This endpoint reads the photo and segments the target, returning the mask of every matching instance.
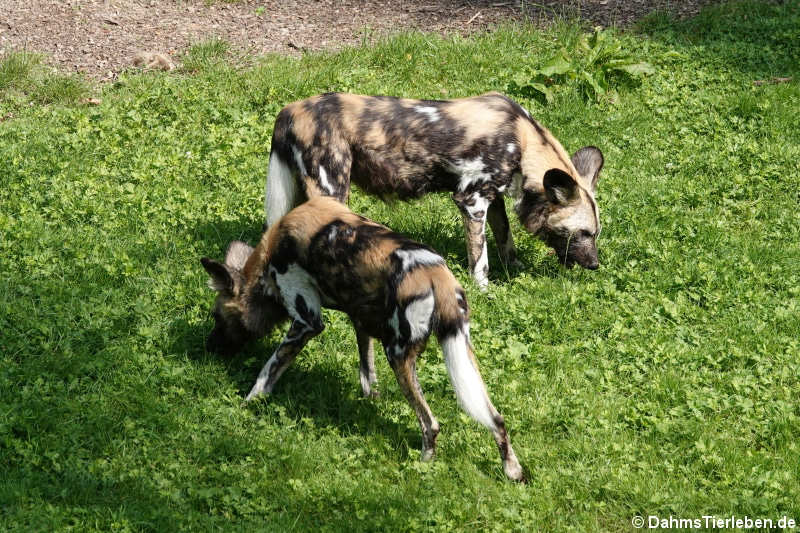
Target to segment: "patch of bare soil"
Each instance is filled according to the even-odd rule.
[[[231,3],[193,0],[0,0],[0,51],[23,50],[45,53],[53,65],[66,72],[79,71],[101,80],[113,79],[122,70],[132,66],[137,52],[148,51],[164,53],[174,62],[190,44],[214,38],[226,39],[236,51],[260,54],[271,52],[296,55],[305,50],[333,49],[405,29],[464,34],[482,31],[501,21],[530,19],[544,23],[555,15],[574,15],[598,25],[626,25],[655,10],[665,9],[683,16],[691,15],[714,0],[541,0],[534,2],[522,0],[384,0],[370,1],[348,0],[242,0]]]

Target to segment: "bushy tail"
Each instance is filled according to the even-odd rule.
[[[484,383],[479,372],[476,359],[473,353],[469,337],[469,322],[468,309],[463,290],[449,271],[446,271],[451,280],[437,280],[434,284],[437,312],[437,337],[442,348],[448,373],[461,408],[474,419],[491,430],[496,432],[502,423],[502,418],[491,403]]]
[[[511,479],[517,481],[525,481],[524,473],[511,445],[503,418],[491,403],[484,383],[478,370],[478,366],[469,339],[469,324],[468,309],[463,290],[449,271],[444,266],[442,272],[434,276],[433,285],[436,302],[436,333],[443,351],[447,369],[459,403],[468,414],[491,431],[498,446],[505,474]]]
[[[473,354],[467,336],[462,331],[454,335],[439,340],[444,353],[446,366],[459,403],[464,410],[474,419],[491,430],[497,430],[497,414],[488,397],[484,383],[476,367]]]
[[[265,200],[266,226],[269,227],[295,207],[295,203],[297,199],[298,187],[295,174],[290,163],[286,161],[278,154],[273,144],[273,149],[270,155],[269,169],[265,189]]]

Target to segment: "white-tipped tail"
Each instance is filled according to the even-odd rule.
[[[440,339],[447,369],[459,403],[464,410],[474,419],[491,430],[495,430],[497,426],[495,419],[495,411],[488,397],[484,383],[471,357],[468,338],[462,330],[453,335]]]
[[[269,169],[265,189],[265,209],[267,226],[270,226],[296,206],[295,202],[297,194],[297,184],[294,173],[288,163],[282,160],[274,150],[270,156]]]

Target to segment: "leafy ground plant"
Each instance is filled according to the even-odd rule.
[[[535,57],[553,58],[570,38],[569,28],[509,27],[467,39],[414,33],[335,53],[253,59],[253,68],[235,69],[214,50],[187,71],[129,73],[102,89],[100,106],[24,103],[0,128],[0,531],[631,531],[633,516],[800,518],[800,243],[796,237],[800,221],[800,134],[796,117],[800,102],[800,7],[795,3],[744,2],[714,7],[689,21],[651,20],[640,35],[619,35],[628,49],[657,68],[635,90],[619,92],[618,103],[587,101],[574,90],[555,90],[549,106],[523,95],[517,98],[572,151],[589,143],[602,147],[607,160],[598,191],[602,228],[599,271],[566,270],[513,221],[522,267],[503,272],[490,239],[492,283],[488,294],[479,293],[467,274],[461,218],[445,194],[393,205],[353,191],[351,208],[438,249],[467,290],[472,312],[472,339],[493,401],[503,413],[530,485],[507,484],[485,431],[460,413],[439,350],[433,343],[418,361],[421,386],[442,427],[436,461],[421,464],[418,423],[378,351],[380,399],[360,399],[356,341],[346,317],[328,311],[325,332],[308,345],[268,400],[243,407],[240,402],[283,332],[248,347],[242,355],[228,361],[206,353],[202,342],[212,326],[210,290],[199,257],[221,257],[228,242],[237,238],[255,243],[263,220],[263,189],[273,123],[278,110],[290,101],[331,90],[428,98],[457,97],[504,89],[511,74]],[[752,85],[772,77],[793,78],[789,83]]]
[[[509,84],[508,91],[513,94],[539,97],[548,103],[553,102],[553,86],[568,85],[589,100],[596,101],[602,98],[616,99],[616,87],[630,85],[642,75],[655,73],[655,69],[651,64],[636,57],[625,49],[625,43],[616,37],[612,30],[605,30],[598,27],[590,34],[579,34],[570,45],[561,47],[555,55],[538,68],[525,70],[517,75]]]
[[[11,113],[24,105],[71,104],[76,104],[89,95],[89,84],[77,75],[63,75],[53,72],[42,63],[42,56],[28,52],[8,52],[0,55],[0,111]]]

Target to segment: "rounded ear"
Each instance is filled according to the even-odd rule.
[[[577,151],[571,158],[573,164],[580,175],[590,183],[593,192],[596,190],[599,174],[604,164],[604,158],[602,153],[597,147],[591,146],[586,146]]]
[[[209,284],[211,288],[219,292],[225,291],[232,293],[234,286],[234,280],[227,266],[207,257],[201,258],[201,262],[204,268],[211,277]]]
[[[253,248],[241,241],[234,241],[230,243],[226,252],[224,264],[240,272],[244,267],[245,263],[253,251]]]
[[[576,194],[576,190],[578,186],[574,178],[562,170],[554,167],[546,172],[543,179],[543,184],[546,196],[551,203],[560,204],[566,204]]]

